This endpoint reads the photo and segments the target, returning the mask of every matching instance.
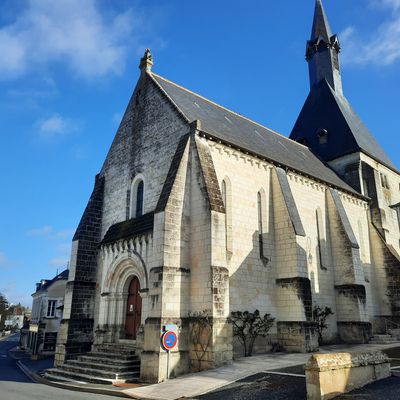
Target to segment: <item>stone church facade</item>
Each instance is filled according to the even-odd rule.
[[[307,59],[310,69],[310,92],[289,139],[153,73],[153,57],[147,49],[140,63],[141,75],[102,168],[96,177],[93,191],[73,239],[70,269],[56,354],[56,365],[60,366],[68,359],[105,344],[135,344],[141,363],[140,377],[143,381],[156,382],[166,379],[167,352],[160,347],[160,336],[167,323],[179,326],[179,344],[170,354],[170,368],[175,376],[191,371],[196,354],[190,336],[190,313],[207,310],[212,319],[212,337],[201,368],[211,368],[228,362],[241,350],[235,343],[228,318],[231,311],[259,310],[276,318],[269,338],[257,343],[257,351],[268,351],[274,341],[287,351],[313,351],[319,346],[312,313],[315,305],[330,307],[334,313],[329,319],[324,338],[325,342],[367,343],[373,333],[380,333],[387,324],[400,322],[400,231],[400,173],[355,113],[343,94],[339,60],[340,45],[337,36],[332,34],[321,3],[317,0],[311,39],[307,44]]]

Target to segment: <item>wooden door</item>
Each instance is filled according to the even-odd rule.
[[[126,325],[125,323],[126,338],[129,339],[135,340],[138,329],[140,325],[141,319],[141,311],[142,303],[141,298],[139,293],[140,289],[139,281],[137,277],[133,277],[130,283],[128,293],[126,315]]]

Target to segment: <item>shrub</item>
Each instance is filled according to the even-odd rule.
[[[270,314],[266,314],[262,318],[258,309],[253,313],[246,311],[243,312],[239,311],[232,311],[229,320],[233,326],[233,335],[237,337],[244,349],[244,354],[246,357],[252,355],[254,343],[258,336],[266,337],[276,318],[272,318]]]
[[[319,345],[321,345],[323,341],[323,339],[322,335],[324,330],[328,328],[328,323],[327,325],[326,321],[329,316],[334,314],[331,308],[326,306],[323,308],[318,305],[316,305],[313,309],[313,320],[317,323],[317,327],[318,339]]]

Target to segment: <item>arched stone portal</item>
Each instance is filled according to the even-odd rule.
[[[107,266],[108,262],[107,258],[104,260],[106,273],[103,280],[100,301],[99,328],[96,337],[96,342],[101,343],[117,343],[122,339],[128,339],[135,340],[139,328],[147,316],[147,296],[148,280],[147,271],[141,256],[132,251],[124,251]]]

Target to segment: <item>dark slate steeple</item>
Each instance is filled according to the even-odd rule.
[[[311,35],[311,39],[307,42],[306,55],[306,59],[309,64],[310,87],[316,86],[320,82],[325,79],[338,94],[342,94],[342,83],[341,79],[339,58],[340,46],[337,35],[332,34],[321,0],[316,0],[314,17]]]
[[[310,92],[291,133],[290,138],[306,145],[323,160],[328,162],[352,153],[362,152],[396,171],[396,168],[374,137],[357,115],[348,101],[343,94],[339,63],[340,46],[337,36],[332,34],[321,0],[316,0],[315,12],[312,30],[312,38],[307,43],[307,49],[306,58],[309,64],[310,82]]]

